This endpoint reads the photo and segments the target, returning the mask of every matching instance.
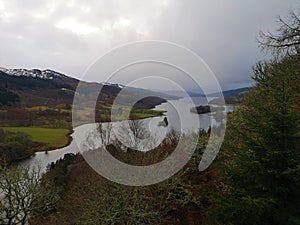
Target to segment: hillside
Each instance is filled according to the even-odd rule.
[[[222,93],[211,93],[206,96],[209,97],[218,97],[222,94],[225,97],[230,97],[237,96],[248,91],[252,89],[252,87],[242,87],[244,88],[233,89],[222,91]],[[203,91],[196,92],[188,91],[186,93],[182,91],[173,90],[169,90],[164,92],[170,95],[181,97],[186,97],[187,93],[190,97],[205,97],[205,95]]]
[[[50,70],[43,71],[35,69],[31,70],[19,69],[8,70],[0,67],[0,126],[32,126],[62,128],[70,128],[72,119],[72,106],[75,93],[78,99],[84,103],[84,107],[79,111],[78,117],[84,124],[92,109],[91,96],[99,95],[96,105],[96,121],[110,121],[111,108],[117,96],[120,100],[119,104],[127,110],[131,110],[130,118],[144,118],[161,115],[163,112],[150,110],[168,99],[175,99],[175,97],[165,94],[143,89],[135,88],[117,84],[88,82],[81,82],[80,95],[76,91],[79,80],[63,74]],[[133,99],[138,99],[138,102],[133,102]],[[130,105],[134,104],[132,111]],[[101,94],[98,93],[101,88]]]
[[[17,69],[11,70],[0,68],[0,86],[1,100],[0,102],[1,106],[20,106],[24,107],[43,106],[56,106],[60,104],[72,104],[75,91],[78,84],[79,80],[51,70],[46,70],[42,71],[37,69],[31,70]],[[140,102],[138,106],[142,107],[151,108],[165,101],[161,99],[167,99],[174,98],[172,96],[143,89],[127,87],[123,94],[124,103],[126,104],[126,100],[134,96],[141,99],[145,96],[149,96],[149,97]],[[117,96],[124,86],[105,83],[105,84],[82,82],[85,90],[85,94],[90,95],[98,92],[102,87],[101,94],[99,97],[99,101],[103,101],[105,98],[106,104],[112,104],[116,96]],[[158,99],[150,96],[160,96],[161,100]]]
[[[76,81],[72,79],[44,79],[36,77],[18,76],[12,76],[0,71],[0,87],[3,92],[10,93],[8,96],[1,96],[2,105],[7,106],[13,106],[15,105],[27,107],[34,106],[50,105],[54,106],[63,103],[71,103],[75,87]],[[16,96],[15,99],[19,101],[9,101],[12,95]]]

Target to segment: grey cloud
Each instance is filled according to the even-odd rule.
[[[1,53],[0,58],[1,66],[11,68],[49,68],[60,71],[73,76],[81,77],[85,70],[99,57],[114,47],[129,42],[150,39],[170,41],[187,47],[202,57],[216,74],[224,88],[234,88],[251,82],[251,68],[257,61],[267,57],[258,48],[255,39],[260,29],[273,31],[276,26],[275,20],[277,15],[286,15],[290,9],[298,10],[299,4],[297,0],[266,0],[262,1],[254,0],[230,0],[226,1],[214,0],[209,1],[195,0],[184,1],[178,0],[158,0],[148,1],[134,0],[130,1],[118,0],[43,0],[39,1],[33,0],[0,0],[0,27],[1,31],[0,42]],[[86,35],[73,34],[72,29],[78,29],[77,23],[81,24],[81,29],[86,29]],[[63,28],[59,28],[58,24],[65,20]],[[73,21],[75,28],[70,27]]]
[[[216,74],[223,86],[229,88],[231,83],[244,83],[251,82],[252,67],[257,61],[265,58],[265,56],[258,48],[258,44],[256,38],[260,30],[274,30],[276,25],[275,20],[278,15],[285,15],[292,9],[296,10],[298,6],[298,1],[276,1],[272,0],[260,1],[240,1],[236,0],[222,1],[213,0],[211,1],[202,1],[192,0],[190,1],[178,1],[168,8],[162,16],[157,21],[158,26],[154,31],[157,35],[159,39],[170,40],[188,47],[200,55],[209,65]]]

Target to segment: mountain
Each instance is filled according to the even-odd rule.
[[[190,91],[185,92],[180,90],[168,90],[163,92],[165,93],[172,96],[184,97],[188,97],[187,94],[191,97],[205,97],[205,94],[202,92],[198,92],[198,93]]]
[[[239,95],[252,89],[252,87],[245,87],[241,88],[235,89],[223,91],[222,93],[224,97],[230,97],[228,96],[234,97],[235,95],[235,97]],[[219,97],[220,95],[220,93],[211,93],[213,94],[209,94],[208,97]]]
[[[243,100],[242,99],[243,94],[251,90],[253,88],[251,87],[243,87],[245,88],[241,88],[232,90],[224,91],[223,93],[225,104],[238,105],[242,104]],[[219,93],[215,93],[210,97],[217,97],[215,98],[209,102],[209,104],[222,105],[223,101],[223,100]]]
[[[187,97],[187,93],[190,97],[205,97],[205,94],[201,91],[197,92],[189,91],[186,92],[178,90],[167,90],[169,91],[164,91],[164,93],[169,94],[167,95],[182,97]],[[248,91],[252,89],[251,87],[244,87],[242,88],[234,89],[223,91],[222,93],[224,97],[235,96],[237,96],[242,93]],[[207,97],[219,97],[220,95],[220,93],[210,93],[212,94],[208,94]]]
[[[122,89],[126,87],[125,85],[120,84],[116,83],[102,82],[100,84],[108,86],[115,87]]]
[[[30,70],[26,69],[8,69],[0,67],[0,71],[1,71],[9,75],[18,76],[35,77],[45,79],[59,79],[70,78],[70,77],[55,71],[47,69],[45,70],[34,69]]]
[[[15,106],[29,107],[36,106],[56,106],[62,104],[72,104],[74,96],[79,80],[55,71],[49,69],[45,70],[34,69],[30,70],[24,69],[10,69],[0,68],[0,91],[1,97],[0,102],[0,106],[4,106],[8,107]],[[78,97],[89,104],[88,97],[93,95],[101,89],[101,93],[98,99],[100,105],[111,105],[116,97],[121,91],[121,96],[119,96],[125,104],[130,104],[130,99],[142,99],[135,105],[139,107],[151,108],[166,101],[166,99],[174,99],[174,97],[166,94],[154,92],[149,90],[130,87],[126,87],[120,84],[101,83],[89,82],[81,82],[81,92],[83,95]]]
[[[12,75],[10,75],[4,72],[0,71],[0,88],[2,92],[10,93],[9,95],[13,94],[18,97],[14,97],[19,101],[9,101],[9,98],[1,95],[1,106],[12,106],[16,105],[25,106],[40,106],[49,104],[54,106],[63,103],[72,103],[73,96],[77,81],[75,79],[67,77],[54,77],[51,79],[42,78],[34,76]]]

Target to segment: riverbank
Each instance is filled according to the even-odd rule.
[[[33,143],[34,152],[47,151],[53,150],[55,149],[62,148],[69,145],[71,143],[72,139],[71,135],[74,131],[70,129],[60,128],[54,128],[32,127],[2,127],[2,129],[9,132],[18,133],[20,132],[29,135]]]

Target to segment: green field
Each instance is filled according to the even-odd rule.
[[[45,143],[45,148],[40,150],[44,150],[47,149],[47,150],[59,148],[66,146],[69,143],[70,139],[69,135],[70,131],[67,129],[58,129],[48,128],[28,127],[4,127],[2,128],[6,131],[15,132],[22,132],[27,134],[31,136],[33,142]]]

